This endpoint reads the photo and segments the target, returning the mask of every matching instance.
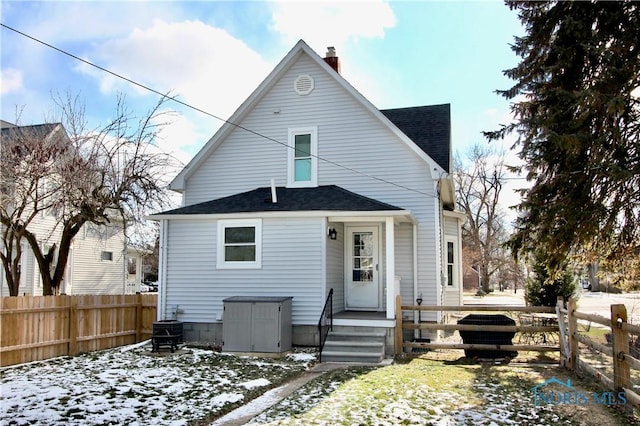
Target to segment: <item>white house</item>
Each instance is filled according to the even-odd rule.
[[[114,225],[97,227],[91,224],[86,224],[73,241],[62,285],[60,289],[60,294],[116,294],[135,293],[140,287],[127,286],[126,275],[126,242],[123,226]],[[28,242],[22,241],[21,271],[19,291],[21,295],[42,295],[43,287],[37,263]],[[43,249],[47,248],[59,241],[61,229],[54,212],[48,211],[39,214],[28,227],[35,233]],[[69,138],[61,124],[46,124],[31,126],[17,126],[2,120],[1,141],[6,141],[16,136],[18,131],[33,136],[39,135],[44,138]],[[0,296],[9,296],[9,290],[5,282],[4,270],[0,275]],[[4,208],[12,208],[9,204]]]
[[[161,223],[159,319],[177,318],[185,323],[186,340],[215,343],[222,340],[224,299],[236,296],[292,297],[293,344],[309,345],[318,344],[318,322],[331,289],[334,330],[379,330],[386,336],[385,352],[392,353],[395,320],[395,295],[401,295],[404,304],[414,304],[419,297],[427,305],[461,305],[462,284],[460,230],[461,214],[455,211],[454,185],[451,176],[450,108],[448,104],[384,110],[378,110],[341,76],[339,63],[333,48],[322,59],[301,39],[172,182],[170,188],[183,194],[183,207],[150,216]],[[440,316],[422,314],[422,321],[440,321]]]

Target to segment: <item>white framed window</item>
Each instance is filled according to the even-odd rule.
[[[310,187],[317,186],[317,167],[318,163],[317,158],[318,147],[317,136],[317,126],[300,128],[290,128],[288,134],[288,187]]]
[[[240,219],[236,220],[222,220],[218,221],[217,262],[217,269],[257,269],[261,268],[262,224],[261,219]]]
[[[458,282],[457,277],[457,258],[455,244],[453,240],[446,240],[446,250],[445,254],[446,258],[447,284],[448,287],[456,287]]]

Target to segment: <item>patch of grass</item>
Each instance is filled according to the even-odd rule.
[[[576,407],[559,405],[535,406],[533,399],[533,388],[552,377],[566,382],[569,373],[556,366],[514,364],[510,365],[476,364],[466,359],[428,359],[431,355],[402,361],[393,365],[373,370],[346,370],[320,377],[255,419],[253,423],[279,425],[318,424],[357,425],[374,424],[378,425],[405,424],[493,424],[498,425],[531,424],[616,425],[635,424],[635,418],[621,416],[611,408],[599,405],[580,406]],[[591,384],[572,377],[572,385],[581,390],[591,390]]]
[[[583,334],[595,341],[602,344],[606,343],[605,334],[610,334],[611,330],[608,328],[595,327],[591,326],[590,328],[581,334]]]

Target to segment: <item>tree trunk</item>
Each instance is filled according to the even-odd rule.
[[[35,235],[31,232],[27,231],[24,236],[31,248],[38,266],[43,287],[43,296],[54,295],[51,281],[50,266],[53,260],[53,256],[55,249],[55,245],[52,246],[46,254],[44,254]]]
[[[4,255],[3,257],[3,266],[6,284],[8,288],[10,296],[18,296],[19,292],[20,275],[20,271],[15,269],[13,266],[13,262],[10,262],[11,266],[9,268],[9,264],[5,262]]]
[[[14,246],[13,241],[9,247],[5,247],[5,253],[0,252],[0,259],[2,262],[6,282],[10,296],[19,296],[19,289],[21,272],[21,268],[22,246],[17,242]],[[13,235],[9,238],[13,239]]]
[[[54,264],[54,257],[56,249],[55,244],[50,248],[47,253],[43,253],[34,234],[26,232],[25,237],[33,250],[39,269],[43,284],[43,295],[54,295],[59,288],[62,281],[67,264],[71,243],[85,222],[84,220],[79,219],[75,222],[71,223],[67,223],[63,229],[57,258]],[[55,268],[52,274],[52,267],[56,267]]]
[[[481,268],[481,276],[482,288],[484,292],[489,293],[490,289],[490,276],[488,272],[488,267],[485,266],[484,268]]]
[[[55,289],[59,289],[63,279],[70,251],[70,247],[74,238],[78,233],[84,222],[80,223],[74,223],[64,228],[59,247],[57,260],[54,273],[52,279],[52,287]]]
[[[599,267],[599,263],[600,262],[596,261],[594,263],[590,263],[587,265],[589,276],[589,281],[591,285],[591,291],[600,291],[600,288],[599,279],[597,275]]]

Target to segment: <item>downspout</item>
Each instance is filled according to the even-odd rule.
[[[419,295],[418,290],[418,255],[417,251],[418,249],[417,236],[418,234],[417,229],[417,225],[414,221],[413,226],[413,288],[413,300],[417,300]],[[414,310],[414,323],[418,324],[419,319],[417,314]],[[414,337],[418,339],[418,331],[417,328],[414,332]]]
[[[126,221],[123,226],[123,270],[122,277],[123,281],[122,286],[123,284],[123,290],[122,294],[127,294],[128,269],[128,249],[126,231]]]
[[[321,253],[323,267],[321,277],[321,281],[322,295],[318,305],[322,307],[328,294],[327,285],[327,261],[328,257],[327,255],[328,245],[327,238],[328,223],[328,218],[325,217],[322,222],[321,237],[321,245],[322,255]]]
[[[445,296],[446,291],[445,287],[444,272],[444,223],[443,207],[441,191],[441,182],[440,178],[437,182],[438,206],[438,212],[439,222],[438,226],[439,242],[439,267],[438,288],[440,292],[440,299],[439,304],[442,306],[446,305]],[[437,322],[440,323],[443,316],[443,311],[437,311]]]
[[[387,319],[396,319],[395,305],[396,291],[399,295],[399,288],[396,290],[395,281],[395,236],[394,221],[393,217],[387,217],[385,221],[386,255],[385,286],[387,292],[386,303],[387,301],[386,316]]]
[[[159,252],[159,289],[157,313],[157,320],[161,320],[165,318],[166,305],[167,275],[166,271],[167,267],[166,262],[166,254],[167,234],[169,223],[167,219],[162,219],[161,221],[159,241],[160,239]]]

